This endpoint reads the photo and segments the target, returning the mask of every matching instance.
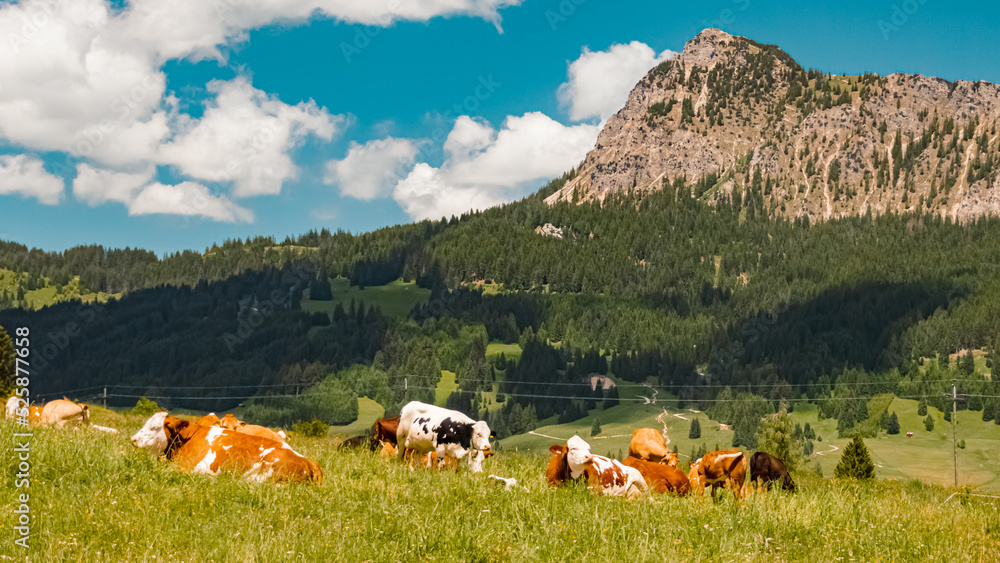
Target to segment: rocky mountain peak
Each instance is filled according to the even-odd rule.
[[[996,131],[1000,113],[1000,88],[988,82],[954,82],[910,74],[840,76],[804,69],[780,48],[708,28],[686,43],[682,53],[650,70],[631,92],[623,108],[606,122],[596,144],[564,187],[547,198],[546,202],[603,200],[613,192],[687,188],[710,204],[723,198],[762,201],[769,213],[820,220],[867,213],[922,211],[964,220],[984,214],[1000,214],[1000,139]]]

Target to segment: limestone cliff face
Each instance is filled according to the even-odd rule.
[[[577,175],[546,202],[600,200],[617,191],[662,189],[682,176],[698,197],[711,201],[736,191],[741,197],[760,196],[773,213],[821,220],[849,215],[922,210],[962,220],[985,214],[1000,214],[1000,146],[996,128],[1000,110],[1000,87],[991,83],[944,80],[909,74],[834,76],[805,70],[776,46],[766,45],[708,28],[686,44],[683,53],[651,70],[633,89],[624,107],[607,121],[594,148],[577,169]]]

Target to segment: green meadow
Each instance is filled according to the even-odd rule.
[[[503,450],[487,462],[485,474],[424,469],[414,471],[366,452],[338,450],[331,439],[308,439],[292,434],[288,440],[299,452],[318,460],[326,476],[322,485],[249,483],[232,476],[207,477],[184,474],[147,452],[135,449],[126,438],[143,420],[95,409],[94,422],[123,429],[119,436],[86,430],[35,429],[31,447],[30,509],[32,518],[28,552],[13,544],[14,472],[4,472],[5,493],[0,501],[4,541],[0,550],[2,558],[59,561],[271,562],[276,561],[851,561],[1000,561],[1000,511],[995,501],[962,494],[946,502],[952,490],[911,481],[882,480],[866,483],[821,479],[806,471],[796,475],[800,491],[756,493],[740,504],[727,494],[711,498],[644,496],[634,500],[594,497],[580,484],[552,490],[544,482],[545,455]],[[13,466],[13,424],[0,420],[0,450],[9,468]],[[518,479],[519,487],[507,492],[489,473]]]
[[[414,306],[427,303],[430,295],[430,290],[418,287],[415,282],[405,282],[401,280],[395,280],[385,285],[368,287],[361,289],[356,286],[351,286],[346,278],[337,278],[330,281],[333,297],[332,301],[313,301],[303,297],[301,304],[302,310],[308,312],[324,312],[330,315],[339,303],[347,310],[353,300],[358,306],[363,302],[367,306],[375,306],[380,307],[383,313],[389,316],[398,318],[408,316]]]

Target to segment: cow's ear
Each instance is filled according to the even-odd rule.
[[[240,426],[243,427],[241,426],[246,426],[247,423],[244,421],[240,421]]]
[[[164,420],[164,429],[168,436],[168,438],[179,434],[184,430],[190,426],[190,422],[186,420],[182,420],[172,416],[167,416]]]
[[[566,452],[566,446],[559,444],[554,444],[550,446],[549,451],[554,454],[560,455]]]

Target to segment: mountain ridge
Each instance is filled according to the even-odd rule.
[[[915,74],[839,76],[804,69],[780,48],[708,28],[686,43],[682,53],[650,70],[631,91],[624,107],[606,121],[595,145],[562,188],[545,198],[549,206],[561,201],[601,201],[616,191],[661,189],[681,177],[694,186],[695,195],[713,203],[721,197],[761,197],[773,214],[822,220],[871,213],[927,212],[964,221],[983,215],[1000,215],[1000,186],[996,175],[1000,148],[996,131],[1000,110],[1000,86],[987,82],[952,81]]]

